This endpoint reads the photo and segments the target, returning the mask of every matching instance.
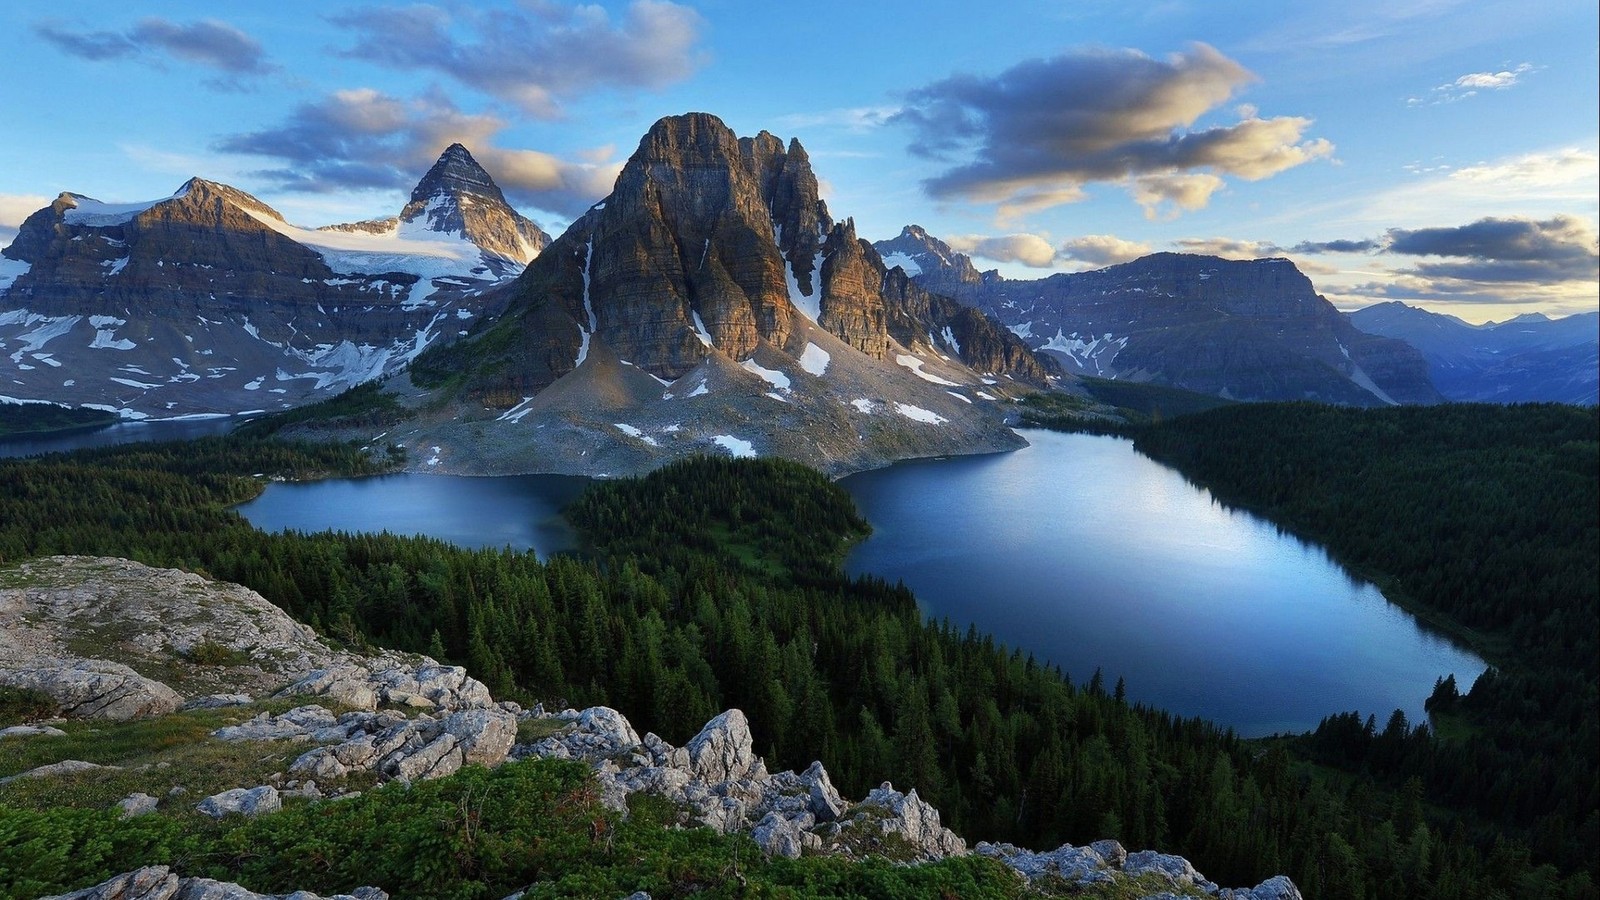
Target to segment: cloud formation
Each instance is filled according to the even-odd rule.
[[[1412,106],[1453,102],[1476,96],[1482,90],[1504,90],[1517,84],[1522,76],[1536,69],[1531,63],[1523,63],[1511,69],[1494,72],[1476,72],[1463,75],[1450,82],[1434,87],[1428,95],[1408,98],[1407,103]]]
[[[261,131],[233,135],[216,144],[219,151],[272,158],[284,165],[254,173],[284,190],[327,194],[355,189],[411,189],[449,143],[464,143],[514,202],[573,217],[610,192],[622,164],[611,160],[613,148],[598,148],[575,162],[537,151],[495,147],[493,141],[508,123],[491,115],[464,113],[439,93],[406,101],[366,87],[335,92],[319,100],[302,104],[281,125]]]
[[[693,9],[662,0],[634,0],[616,22],[600,5],[564,5],[554,2],[525,2],[515,9],[483,9],[468,5],[453,5],[450,9],[424,4],[401,7],[372,7],[329,17],[332,23],[353,32],[354,42],[343,54],[399,70],[433,70],[471,88],[515,105],[526,114],[541,118],[559,118],[562,101],[602,88],[661,88],[690,76],[704,60],[698,45],[703,21]]]
[[[1371,239],[1338,239],[1324,242],[1302,241],[1289,248],[1289,252],[1307,254],[1352,253],[1369,253],[1383,248],[1383,242]]]
[[[910,126],[915,136],[909,148],[916,155],[954,162],[953,167],[924,183],[932,197],[995,204],[1002,219],[1085,198],[1084,185],[1104,181],[1125,187],[1152,216],[1166,205],[1176,210],[1200,208],[1224,185],[1224,175],[1256,181],[1334,152],[1326,139],[1304,139],[1312,120],[1299,117],[1259,118],[1251,106],[1234,109],[1240,120],[1232,125],[1195,129],[1195,123],[1255,78],[1244,67],[1205,44],[1195,44],[1189,51],[1158,60],[1136,51],[1081,51],[1046,59],[1028,60],[993,77],[957,75],[910,92],[905,107],[890,120]]]
[[[1097,268],[1131,261],[1154,252],[1149,244],[1129,241],[1110,235],[1088,235],[1063,242],[1057,250],[1061,258],[1086,264]]]
[[[1223,237],[1178,239],[1172,243],[1183,252],[1246,260],[1281,256],[1284,252],[1283,248],[1270,242],[1243,240]]]
[[[263,76],[279,70],[269,60],[261,44],[248,34],[222,21],[207,19],[185,24],[157,17],[146,17],[130,28],[121,31],[75,30],[56,22],[39,22],[34,25],[35,33],[67,54],[92,61],[131,59],[158,66],[167,58],[203,66],[223,75],[207,83],[214,87],[238,89],[243,86],[246,79]]]
[[[1410,230],[1392,228],[1388,233],[1388,252],[1406,255],[1454,258],[1442,263],[1425,262],[1416,266],[1410,273],[1425,278],[1483,282],[1529,282],[1600,281],[1600,242],[1591,223],[1572,216],[1558,216],[1542,221],[1518,218],[1484,218],[1468,225]]]
[[[1056,258],[1056,249],[1043,237],[1029,233],[1015,233],[999,236],[960,235],[949,238],[946,243],[955,251],[1000,262],[1015,262],[1028,267],[1043,268],[1051,266]]]
[[[21,224],[29,215],[50,204],[52,199],[39,195],[22,195],[0,194],[0,249],[8,246],[18,233]]]

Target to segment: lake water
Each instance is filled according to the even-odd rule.
[[[1012,453],[905,463],[841,480],[876,530],[847,560],[848,571],[902,580],[915,591],[927,615],[978,629],[1061,667],[1080,685],[1101,668],[1108,690],[1123,676],[1130,699],[1227,724],[1246,736],[1311,729],[1327,714],[1355,709],[1383,720],[1398,707],[1416,722],[1436,678],[1452,672],[1466,686],[1485,668],[1483,662],[1422,627],[1370,585],[1354,580],[1322,551],[1247,513],[1228,510],[1174,472],[1134,452],[1125,439],[1025,431],[1032,446]],[[476,478],[417,474],[298,484],[276,483],[239,511],[260,528],[422,533],[467,546],[534,549],[543,557],[573,546],[558,510],[580,492],[586,480],[559,476]]]
[[[0,458],[24,457],[89,448],[131,443],[187,440],[229,433],[240,421],[234,416],[200,419],[118,423],[101,427],[67,430],[42,434],[0,438]]]
[[[978,628],[1061,667],[1080,685],[1100,667],[1108,689],[1124,676],[1130,699],[1227,724],[1248,736],[1312,729],[1326,714],[1354,709],[1377,715],[1380,725],[1396,707],[1418,722],[1436,677],[1453,673],[1465,687],[1484,670],[1484,662],[1421,626],[1369,584],[1353,579],[1321,550],[1248,513],[1227,509],[1175,472],[1137,453],[1123,439],[1027,430],[1030,447],[1012,453],[905,463],[841,480],[876,531],[848,558],[848,571],[904,580],[929,616]]]
[[[279,482],[269,485],[261,496],[236,508],[257,527],[268,530],[375,532],[386,531],[403,535],[426,535],[471,548],[503,548],[536,551],[541,558],[573,549],[576,536],[559,511],[580,495],[590,479],[572,476],[538,475],[489,477],[413,474],[400,474],[300,483]]]

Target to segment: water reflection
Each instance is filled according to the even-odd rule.
[[[928,615],[977,628],[1062,667],[1080,682],[1101,667],[1109,681],[1126,676],[1130,697],[1183,714],[1205,716],[1252,735],[1311,728],[1328,713],[1356,708],[1383,717],[1397,707],[1416,720],[1436,677],[1453,672],[1466,685],[1485,667],[1479,659],[1424,631],[1373,586],[1354,579],[1322,551],[1243,511],[1233,510],[1116,438],[1027,431],[1030,448],[996,456],[899,465],[842,480],[877,531],[848,559],[848,570],[902,580],[915,591]]]

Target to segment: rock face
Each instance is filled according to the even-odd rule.
[[[833,473],[878,465],[897,458],[1017,447],[1014,436],[998,428],[1005,411],[993,406],[1009,388],[1045,386],[1051,373],[1021,340],[984,319],[901,284],[891,293],[879,253],[857,236],[851,219],[836,223],[817,194],[817,180],[803,146],[765,133],[741,139],[712,115],[697,113],[660,119],[645,135],[608,196],[572,224],[516,281],[514,300],[498,323],[418,358],[411,380],[444,389],[451,419],[425,424],[409,443],[440,447],[434,471],[519,471],[505,461],[484,459],[486,447],[523,446],[542,471],[617,474],[651,467],[679,455],[730,450],[795,458]]]
[[[66,717],[123,720],[166,714],[177,709],[184,699],[165,684],[142,676],[126,665],[105,660],[78,660],[54,658],[35,658],[24,664],[0,668],[0,685],[39,691],[51,697]]]
[[[526,364],[515,374],[515,391],[536,391],[575,367],[586,338],[606,344],[623,359],[662,379],[679,379],[715,349],[735,360],[748,359],[762,342],[798,357],[804,349],[801,320],[813,322],[854,348],[878,360],[886,357],[890,335],[882,281],[886,270],[874,250],[856,237],[853,222],[833,223],[817,192],[817,180],[797,139],[785,144],[769,133],[741,139],[713,116],[698,113],[662,119],[648,132],[618,178],[614,192],[577,221],[518,282],[519,299],[530,307],[523,338],[539,345],[555,342],[548,369]],[[919,312],[904,304],[903,317]]]
[[[1508,321],[1474,326],[1454,317],[1433,313],[1395,301],[1377,304],[1348,314],[1349,321],[1362,332],[1403,341],[1420,351],[1426,359],[1430,378],[1448,400],[1477,402],[1557,402],[1594,406],[1600,398],[1600,313],[1588,313],[1552,320],[1540,314],[1521,315]]]
[[[187,696],[211,695],[222,689],[260,692],[308,671],[349,657],[325,646],[310,628],[295,621],[253,591],[174,569],[156,569],[126,560],[80,557],[51,557],[28,562],[0,575],[0,683],[35,687],[53,695],[72,715],[126,718],[172,711]],[[201,646],[220,650],[232,657],[227,665],[194,665],[190,659]]]
[[[182,878],[165,866],[152,866],[128,872],[86,889],[41,900],[323,900],[317,895],[302,891],[289,895],[265,895],[252,892],[235,884],[200,878]],[[388,893],[376,888],[362,887],[349,894],[334,895],[327,900],[388,900]]]
[[[123,719],[164,714],[185,705],[191,708],[236,705],[267,694],[314,697],[370,711],[381,705],[440,714],[494,706],[489,690],[459,667],[387,653],[367,657],[330,648],[312,631],[249,589],[173,569],[156,569],[126,560],[85,557],[49,557],[0,572],[0,684],[38,689],[53,697],[67,716]],[[335,721],[309,712],[301,730],[308,734]],[[201,649],[224,654],[222,664],[199,664],[193,657]]]
[[[535,224],[510,206],[499,187],[462,144],[456,143],[449,146],[416,186],[398,218],[402,228],[409,226],[440,234],[456,234],[480,248],[484,263],[499,277],[517,274],[549,244],[550,237]]]
[[[898,268],[929,290],[952,296],[960,296],[964,290],[980,286],[985,282],[985,275],[978,272],[967,255],[957,252],[917,224],[903,227],[901,234],[892,240],[875,242],[874,246],[882,256],[886,267]]]
[[[1072,374],[1153,382],[1213,395],[1250,400],[1311,400],[1361,406],[1439,402],[1421,357],[1401,342],[1377,339],[1352,327],[1287,259],[1232,260],[1187,254],[1159,253],[1106,269],[1014,282],[989,273],[973,278],[970,262],[918,228],[908,227],[898,238],[875,245],[885,256],[918,270],[904,269],[913,280],[993,316],[1034,350],[1051,356]]]
[[[495,183],[457,144],[428,172],[400,217],[319,231],[296,228],[258,198],[229,186],[194,177],[167,199],[112,205],[67,192],[27,219],[12,244],[0,252],[0,368],[10,396],[59,402],[100,404],[139,418],[280,408],[324,396],[396,370],[434,339],[455,334],[465,322],[501,309],[493,286],[516,275],[548,240],[538,227],[509,208]]]

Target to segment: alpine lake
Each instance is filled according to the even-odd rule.
[[[1003,454],[910,461],[840,480],[875,531],[846,558],[847,571],[906,583],[927,615],[964,631],[970,626],[1085,683],[1098,669],[1107,689],[1123,678],[1129,700],[1188,716],[1203,716],[1249,737],[1309,730],[1330,713],[1356,710],[1384,721],[1395,708],[1424,721],[1423,701],[1438,678],[1452,673],[1466,687],[1486,668],[1483,660],[1429,629],[1329,558],[1326,552],[1249,513],[1228,508],[1175,472],[1135,452],[1123,438],[1022,430],[1031,446]],[[584,478],[547,475],[493,477],[399,474],[304,483],[276,483],[237,510],[261,530],[376,532],[425,535],[468,547],[506,547],[547,557],[576,546],[561,511],[588,483]],[[0,457],[141,439],[189,437],[226,430],[218,422],[187,428],[130,427],[128,435],[93,432],[30,445],[0,444]]]

